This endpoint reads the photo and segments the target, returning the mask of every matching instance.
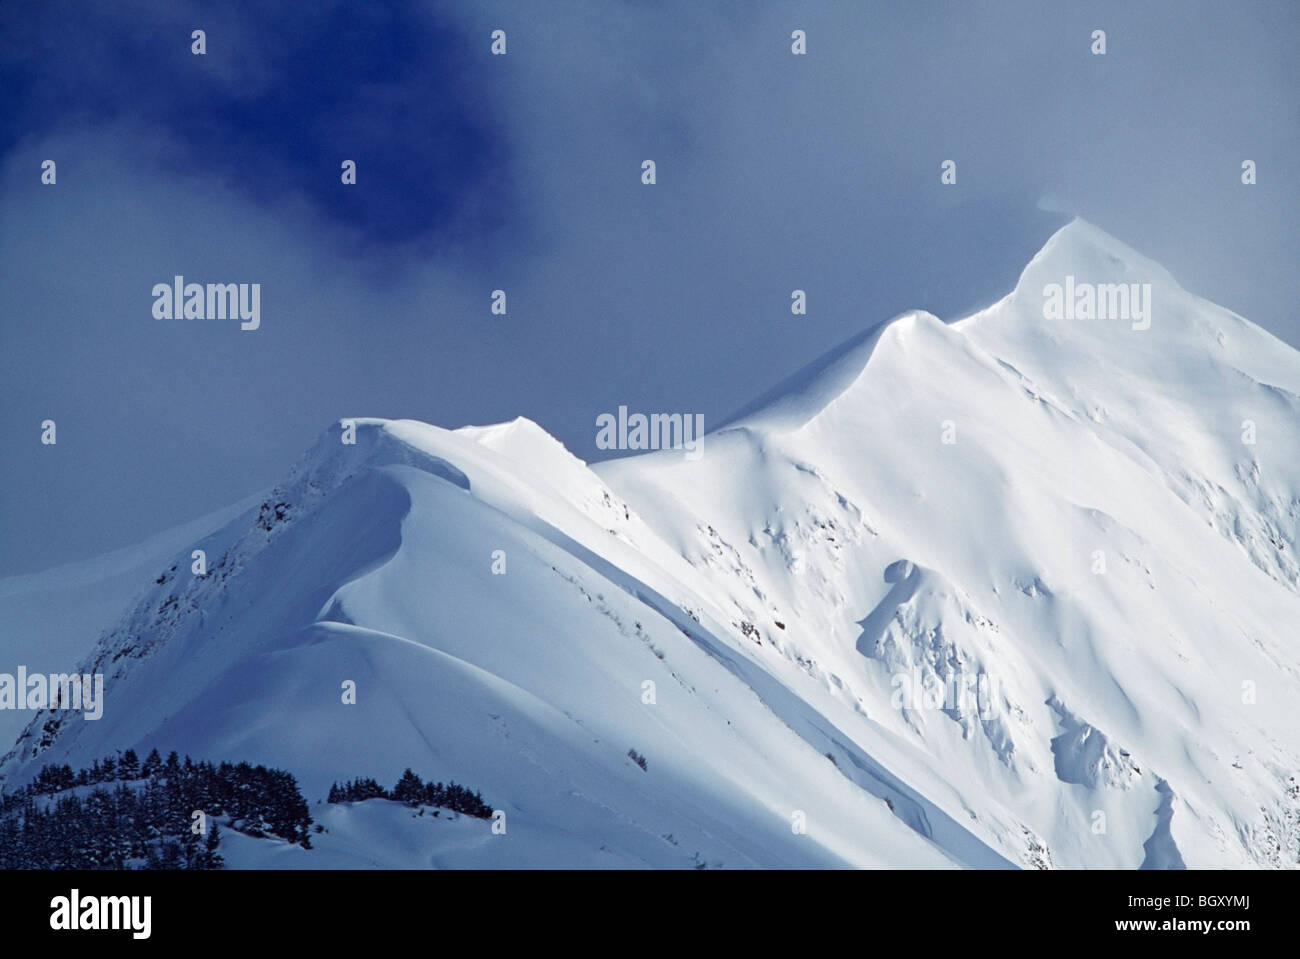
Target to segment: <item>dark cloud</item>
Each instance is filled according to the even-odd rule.
[[[508,194],[506,143],[483,93],[487,42],[472,45],[454,26],[415,2],[276,4],[248,2],[204,8],[155,4],[99,5],[41,0],[0,7],[0,81],[8,99],[0,121],[0,156],[10,154],[21,139],[91,125],[126,123],[149,130],[167,145],[157,162],[168,170],[210,176],[264,203],[293,197],[309,203],[326,221],[345,227],[355,240],[387,246],[423,239],[436,246],[445,232],[460,237],[501,227],[500,205],[479,203],[482,196]],[[355,159],[360,171],[355,189],[339,190],[342,160]],[[191,30],[206,30],[206,54],[191,54]]]

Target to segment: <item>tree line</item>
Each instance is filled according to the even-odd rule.
[[[310,849],[311,816],[292,774],[260,765],[200,762],[171,753],[164,761],[154,749],[141,764],[133,749],[75,771],[69,765],[46,765],[31,782],[11,792],[0,791],[0,869],[220,869],[218,816],[228,818],[231,829],[254,838],[274,836]],[[194,811],[202,811],[206,832],[195,832]]]
[[[482,798],[479,792],[470,790],[452,781],[445,786],[440,782],[425,782],[408,767],[390,792],[372,778],[359,778],[340,784],[334,782],[329,791],[327,800],[330,804],[360,802],[375,798],[401,802],[413,807],[424,805],[444,808],[476,818],[491,819],[492,809]]]

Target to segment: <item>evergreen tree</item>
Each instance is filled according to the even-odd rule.
[[[146,758],[141,768],[140,773],[141,777],[147,779],[157,774],[162,766],[162,761],[157,749],[153,748]]]
[[[208,869],[221,869],[224,865],[224,859],[219,855],[220,833],[218,825],[214,820],[211,824],[205,844],[205,848],[201,868]]]
[[[392,791],[393,800],[413,806],[419,805],[423,801],[425,789],[423,781],[408,766]]]
[[[173,870],[182,868],[183,860],[181,848],[179,843],[170,839],[164,839],[161,844],[157,861],[157,865],[153,867],[162,870]]]
[[[127,749],[123,754],[120,761],[118,771],[119,779],[130,781],[139,778],[139,765],[137,755],[133,749]]]
[[[207,839],[191,832],[191,811],[202,808],[210,817],[229,816],[237,805],[246,819],[246,834],[257,837],[267,831],[310,849],[311,812],[293,776],[287,771],[223,763],[219,769],[208,762],[170,758],[171,776],[154,751],[145,762],[151,773],[140,786],[138,758],[129,750],[120,758],[74,772],[69,765],[46,765],[29,782],[12,794],[0,791],[0,868],[83,869],[124,869],[143,864],[148,868],[219,868],[223,863],[213,818]],[[71,792],[75,786],[109,781],[113,773],[125,778],[110,790],[99,785],[84,797]],[[364,789],[384,792],[371,779]]]

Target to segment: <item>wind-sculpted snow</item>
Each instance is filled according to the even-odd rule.
[[[1296,538],[1300,487],[1300,355],[1250,323],[1181,289],[1164,269],[1078,220],[1058,233],[1026,269],[1013,293],[986,310],[950,326],[925,313],[907,313],[835,351],[709,436],[708,455],[694,464],[661,453],[595,467],[631,509],[683,550],[723,603],[749,610],[787,663],[820,683],[813,700],[834,699],[902,738],[923,789],[942,796],[1023,865],[1139,867],[1159,820],[1170,851],[1158,861],[1192,866],[1295,865],[1300,858],[1292,777],[1300,750],[1300,719],[1287,705],[1297,694]],[[1121,319],[1046,319],[1044,289],[1069,277],[1095,285],[1150,284],[1149,327]],[[1058,777],[1062,729],[1053,701],[1144,760],[1145,789],[1117,790],[1077,754]],[[987,675],[996,694],[996,728],[959,702],[896,695],[961,674]],[[791,543],[770,533],[811,512],[864,535]],[[702,525],[735,551],[725,562],[701,559],[689,536]],[[841,498],[831,505],[806,479],[815,476]]]
[[[172,549],[137,603],[88,650],[82,671],[106,674],[105,718],[39,712],[0,767],[7,781],[21,782],[47,761],[76,764],[128,746],[268,764],[293,771],[313,803],[336,781],[366,776],[390,783],[409,765],[425,778],[469,783],[506,815],[504,836],[482,821],[436,819],[388,804],[329,807],[312,850],[223,845],[227,863],[246,866],[1067,867],[1294,866],[1300,858],[1299,719],[1297,522],[1300,508],[1300,356],[1239,317],[1183,291],[1164,269],[1080,221],[1054,236],[1003,301],[952,325],[919,311],[873,326],[707,436],[698,460],[671,449],[587,467],[531,420],[450,431],[408,420],[346,419],[328,430],[279,486],[223,527]],[[1043,290],[1066,279],[1103,290],[1149,285],[1143,319],[1050,320]],[[210,557],[206,576],[189,572],[194,548]]]

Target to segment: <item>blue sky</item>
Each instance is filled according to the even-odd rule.
[[[1300,152],[1300,3],[916,3],[500,2],[282,5],[125,2],[104,10],[46,0],[0,6],[0,431],[0,574],[29,571],[121,546],[272,485],[328,425],[342,416],[412,417],[450,427],[529,415],[583,458],[595,459],[595,416],[619,408],[700,413],[713,425],[789,373],[865,327],[914,306],[952,320],[1006,292],[1029,257],[1069,215],[1080,214],[1168,267],[1185,285],[1300,345],[1300,199],[1289,164]],[[196,282],[260,282],[262,329],[242,333],[236,324],[153,320],[151,288],[179,273]],[[58,422],[58,446],[41,447],[39,423]],[[790,315],[793,288],[808,291],[808,316]],[[792,29],[807,30],[808,56],[790,55]],[[1107,56],[1089,54],[1091,30],[1107,30]],[[1240,185],[1241,160],[1257,161],[1259,184]],[[939,184],[942,160],[958,162],[957,186]],[[507,291],[508,315],[490,315],[490,292]],[[490,33],[506,30],[508,55],[490,56]],[[358,162],[357,186],[339,183],[344,158]],[[58,184],[40,185],[42,160],[57,161]],[[642,160],[656,160],[658,184],[640,184]],[[206,30],[207,54],[191,55],[190,32]]]

